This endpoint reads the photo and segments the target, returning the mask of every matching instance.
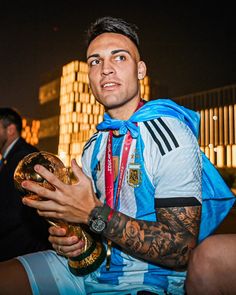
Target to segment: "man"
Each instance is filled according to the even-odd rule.
[[[24,198],[24,204],[36,208],[40,216],[47,218],[58,218],[69,222],[82,224],[91,232],[95,232],[97,236],[103,239],[107,249],[107,259],[92,273],[83,277],[75,276],[69,271],[66,258],[82,257],[85,245],[84,241],[75,236],[66,237],[65,228],[50,227],[50,240],[58,255],[53,251],[42,252],[21,257],[6,263],[0,267],[0,289],[11,293],[9,274],[15,278],[19,290],[24,290],[25,294],[92,294],[184,294],[185,272],[190,255],[196,244],[210,234],[216,225],[215,223],[207,228],[202,221],[206,219],[206,207],[202,205],[202,159],[197,140],[197,128],[193,122],[198,122],[197,114],[180,107],[168,100],[153,101],[146,103],[140,98],[139,79],[143,79],[146,73],[146,66],[139,54],[139,42],[136,31],[136,27],[120,19],[105,16],[92,24],[88,32],[87,58],[90,86],[95,97],[105,108],[104,122],[98,125],[98,130],[85,145],[82,158],[83,172],[73,159],[72,168],[79,182],[71,186],[63,184],[51,173],[39,164],[34,169],[56,188],[52,192],[29,181],[22,182],[22,187],[45,199],[41,201]],[[225,216],[229,209],[222,205],[221,213]],[[19,271],[16,279],[13,269]],[[232,195],[226,190],[230,200]]]
[[[0,110],[0,153],[2,157],[0,167],[0,225],[0,261],[7,260],[16,256],[50,248],[50,244],[48,241],[48,224],[40,217],[39,217],[35,209],[30,208],[23,205],[21,200],[23,196],[16,188],[14,184],[13,175],[18,162],[25,156],[30,153],[37,151],[35,147],[25,142],[25,140],[20,136],[22,128],[22,120],[19,114],[14,110],[10,108],[2,108]]]
[[[189,263],[186,284],[186,288],[187,294],[195,295],[210,294],[208,295],[236,294],[235,269],[236,271],[236,255],[235,251],[236,239],[236,234],[217,234],[205,239],[194,251]]]

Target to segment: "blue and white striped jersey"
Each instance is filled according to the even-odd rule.
[[[117,210],[125,214],[134,218],[143,220],[156,221],[156,215],[155,210],[161,207],[181,207],[198,204],[202,202],[201,193],[201,175],[202,167],[200,150],[197,140],[187,125],[174,118],[166,117],[163,117],[149,121],[138,123],[140,132],[138,137],[132,141],[124,179],[121,190]],[[146,285],[157,286],[171,293],[177,287],[183,286],[183,281],[185,276],[185,272],[175,272],[134,258],[126,254],[114,247],[112,250],[112,258],[110,270],[106,270],[105,263],[93,274],[99,282],[111,284],[119,284],[125,281],[130,283],[141,282]],[[94,134],[86,144],[83,151],[82,162],[83,171],[92,179],[95,192],[102,202],[105,202],[105,155],[108,132],[102,131]],[[124,136],[113,136],[113,152],[115,167],[117,166],[117,172],[123,148]],[[114,184],[116,191],[117,185],[117,180]]]

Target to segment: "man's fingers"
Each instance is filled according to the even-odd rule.
[[[62,236],[62,237],[66,235],[67,232],[65,228],[60,226],[50,226],[49,229],[49,233],[54,236],[54,235],[57,236]]]
[[[55,202],[51,200],[40,201],[33,199],[30,197],[24,197],[22,200],[23,204],[36,209],[39,215],[45,218],[55,218],[59,220],[63,218],[63,211],[62,209],[63,207],[59,205]]]
[[[80,241],[73,244],[70,244],[66,245],[64,240],[63,243],[59,243],[59,241],[56,242],[58,243],[52,243],[52,246],[58,254],[63,255],[70,257],[75,257],[81,254],[82,250],[83,252],[84,242],[82,241]]]
[[[76,244],[80,241],[79,240],[77,236],[69,236],[71,237],[61,236],[62,237],[50,235],[49,237],[49,241],[53,244],[63,246],[71,246]]]
[[[78,181],[80,181],[80,180],[84,175],[83,171],[82,170],[77,163],[75,159],[74,158],[71,162],[71,164],[72,170]]]
[[[54,211],[57,209],[53,209],[53,211],[50,211],[50,209],[45,209],[39,210],[38,208],[37,212],[40,216],[45,218],[48,219],[63,219],[63,214],[60,212]]]
[[[63,183],[52,173],[43,166],[38,164],[34,166],[34,170],[40,175],[48,182],[52,185],[52,187],[58,188],[61,189],[63,185]],[[36,193],[38,193],[33,189],[36,189],[36,186],[34,186],[30,185],[28,181],[23,181],[22,184],[23,188],[30,190]],[[32,181],[31,183],[33,183]]]
[[[31,195],[29,195],[25,198],[32,199],[37,199],[42,198],[40,197],[47,199],[45,198],[54,199],[52,198],[56,195],[51,193],[53,192],[52,191],[44,187],[38,183],[33,181],[27,180],[22,182],[22,187],[28,191],[30,191]],[[37,197],[35,196],[36,194],[37,196]]]

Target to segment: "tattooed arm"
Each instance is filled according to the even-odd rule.
[[[186,267],[191,251],[196,245],[199,229],[201,210],[201,206],[191,206],[187,207],[177,207],[161,208],[157,209],[157,222],[145,221],[134,219],[119,212],[115,212],[108,224],[107,228],[104,232],[105,236],[119,246],[126,252],[134,257],[148,261],[166,267],[176,269],[183,269]]]

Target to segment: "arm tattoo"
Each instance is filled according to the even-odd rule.
[[[141,259],[170,268],[178,269],[182,269],[186,268],[189,256],[192,250],[196,245],[199,229],[201,210],[201,206],[194,206],[190,207],[177,207],[161,208],[157,209],[157,222],[138,220],[125,215],[119,212],[115,212],[111,220],[109,221],[108,226],[104,233],[105,236],[123,249],[127,253],[137,258]]]

